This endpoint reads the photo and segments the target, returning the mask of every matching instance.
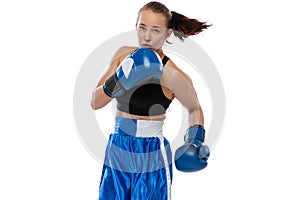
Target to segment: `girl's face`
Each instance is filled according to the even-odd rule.
[[[163,45],[167,38],[171,35],[172,31],[172,30],[167,28],[166,25],[166,18],[163,14],[159,13],[154,13],[153,11],[149,10],[144,10],[139,13],[139,17],[138,17],[136,26],[139,44],[140,47],[156,49],[161,49]]]

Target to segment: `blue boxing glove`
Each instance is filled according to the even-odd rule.
[[[137,86],[146,80],[152,78],[159,79],[163,72],[163,65],[160,57],[154,50],[147,48],[139,48],[134,52],[130,54],[122,61],[120,65],[117,69],[115,74],[108,79],[103,86],[104,91],[108,96],[113,98],[121,95],[127,90],[129,90]]]
[[[202,125],[194,125],[190,127],[189,127],[185,136],[184,141],[185,141],[184,145],[178,148],[175,153],[175,165],[178,170],[184,172],[193,172],[198,171],[204,169],[207,165],[207,161],[210,154],[210,152],[208,146],[203,144],[205,137],[205,131]]]

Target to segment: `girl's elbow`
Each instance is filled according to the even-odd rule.
[[[90,106],[91,104],[91,108],[94,110],[97,110],[96,106],[93,100],[92,99]]]

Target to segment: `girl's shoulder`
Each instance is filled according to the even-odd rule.
[[[189,81],[191,81],[190,77],[180,68],[171,60],[173,59],[169,59],[164,68],[164,73],[166,77],[166,78],[175,80],[180,77],[185,79]]]
[[[115,59],[122,60],[128,55],[133,52],[137,49],[137,47],[129,46],[123,46],[119,48],[115,53],[113,58]]]

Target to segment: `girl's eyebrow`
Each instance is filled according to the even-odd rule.
[[[140,23],[137,25],[146,26],[146,24],[142,23]]]
[[[159,26],[154,25],[156,26],[151,26],[154,28],[163,28]],[[145,26],[147,27],[147,25],[143,23],[141,23],[138,25]]]

